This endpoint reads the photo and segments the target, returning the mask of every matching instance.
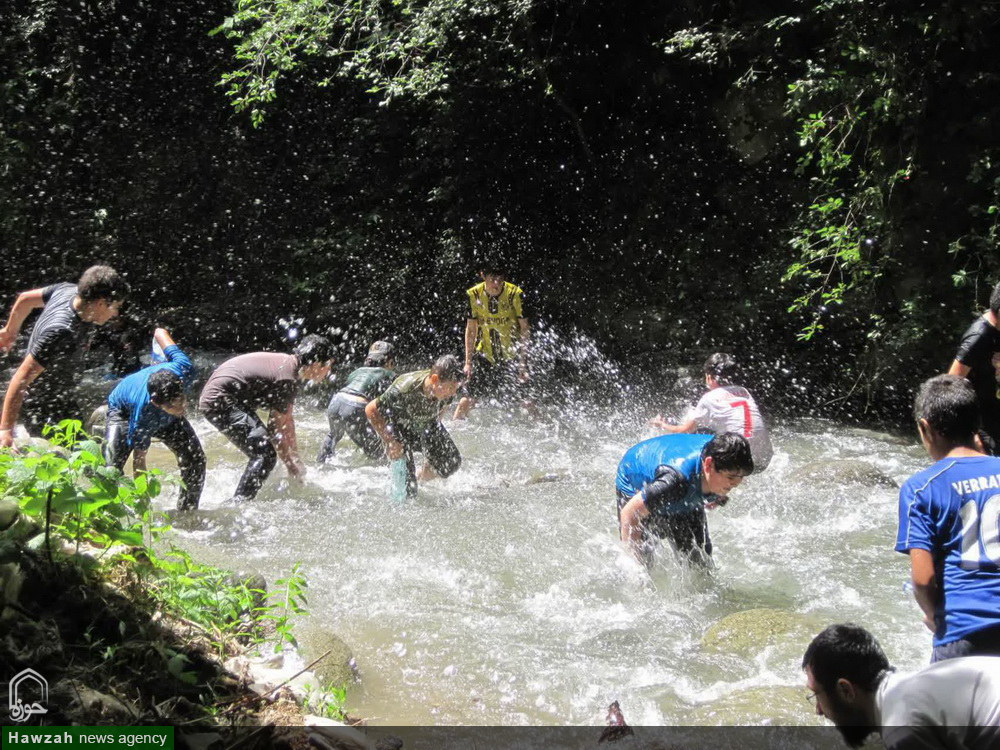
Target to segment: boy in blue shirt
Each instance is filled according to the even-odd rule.
[[[924,382],[915,400],[914,414],[923,445],[935,463],[907,480],[900,491],[898,532],[895,550],[909,554],[914,595],[924,614],[924,622],[934,634],[932,662],[966,655],[1000,655],[1000,458],[985,455],[976,435],[981,423],[975,388],[965,379],[955,375],[941,375]]]
[[[653,536],[667,539],[676,552],[690,562],[710,566],[712,547],[708,532],[705,510],[724,505],[728,500],[728,495],[754,468],[749,443],[743,436],[729,432],[714,436],[699,434],[667,434],[641,442],[627,451],[619,464],[616,480],[620,536],[633,555],[648,568],[652,563]]]
[[[146,469],[145,457],[153,437],[160,439],[176,456],[184,485],[177,503],[178,510],[197,509],[204,481],[206,462],[202,447],[185,414],[186,401],[185,388],[192,384],[195,372],[191,360],[174,342],[166,330],[159,328],[154,332],[154,339],[168,361],[147,367],[123,379],[108,396],[108,413],[104,449],[106,463],[121,470],[130,454],[134,453],[133,470],[137,473]]]

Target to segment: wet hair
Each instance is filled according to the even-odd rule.
[[[858,625],[848,623],[830,625],[815,637],[807,648],[802,661],[802,669],[809,668],[814,678],[825,691],[832,692],[838,680],[844,678],[868,692],[874,692],[886,671],[893,671],[883,650],[872,634]]]
[[[743,436],[733,432],[727,432],[716,435],[705,446],[702,451],[702,459],[712,457],[715,470],[737,472],[745,476],[751,474],[754,469],[754,465],[749,443]]]
[[[485,276],[498,276],[506,278],[507,274],[506,270],[497,258],[487,258],[478,264],[478,270]]]
[[[921,385],[914,402],[914,417],[916,421],[926,420],[930,427],[952,445],[970,445],[980,425],[980,412],[974,387],[964,378],[954,375],[945,374],[930,378]]]
[[[997,283],[992,290],[989,303],[990,310],[996,315],[1000,315],[1000,283]]]
[[[455,382],[459,382],[464,379],[465,375],[462,363],[459,358],[454,355],[449,354],[441,356],[437,359],[431,369],[431,374],[438,376],[441,380]]]
[[[714,353],[704,362],[704,375],[710,375],[721,384],[727,385],[732,384],[737,374],[738,369],[736,361],[732,355],[724,353]]]
[[[308,334],[295,346],[294,353],[299,361],[299,366],[302,367],[317,363],[327,362],[333,359],[334,351],[332,343],[326,338],[317,334]]]
[[[123,300],[128,296],[129,290],[128,284],[122,276],[110,266],[102,265],[94,265],[85,270],[79,279],[77,293],[85,303],[104,299],[110,302]]]
[[[168,404],[173,402],[183,395],[183,384],[178,374],[166,369],[161,369],[151,374],[147,382],[147,388],[151,401],[155,404]]]

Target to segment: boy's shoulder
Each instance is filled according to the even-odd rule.
[[[972,477],[1000,475],[1000,457],[984,455],[976,457],[956,458],[943,458],[924,469],[910,476],[903,484],[903,490],[917,492],[926,489],[949,486],[954,482],[959,482]]]

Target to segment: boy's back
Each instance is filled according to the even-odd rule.
[[[906,481],[900,491],[899,506],[899,527],[895,549],[900,553],[919,548],[931,552],[938,566],[943,566],[940,583],[943,593],[943,621],[939,615],[934,640],[935,646],[955,641],[979,630],[1000,624],[1000,458],[989,456],[945,457]]]

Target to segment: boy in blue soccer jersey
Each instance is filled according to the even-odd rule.
[[[710,566],[712,547],[708,532],[705,510],[724,505],[728,500],[728,495],[754,468],[749,442],[742,436],[731,432],[718,435],[688,434],[667,434],[644,441],[630,448],[619,463],[616,479],[620,536],[636,559],[647,567],[652,566],[652,536],[667,539],[676,552],[689,562]]]
[[[934,633],[932,662],[966,655],[1000,655],[1000,458],[985,455],[975,436],[980,426],[976,393],[969,381],[954,375],[941,375],[924,382],[915,400],[914,413],[923,444],[935,464],[910,478],[901,488],[899,502],[899,526],[895,550],[910,555],[914,597],[925,615],[924,623]]]
[[[167,361],[147,367],[123,379],[109,395],[104,450],[106,463],[121,470],[130,454],[134,453],[133,468],[136,473],[146,470],[145,458],[152,438],[157,437],[175,454],[184,484],[176,506],[181,510],[197,508],[204,482],[206,462],[202,446],[185,415],[186,400],[185,388],[190,386],[194,377],[194,368],[190,359],[174,342],[166,330],[159,328],[154,332],[154,340],[162,350]]]

